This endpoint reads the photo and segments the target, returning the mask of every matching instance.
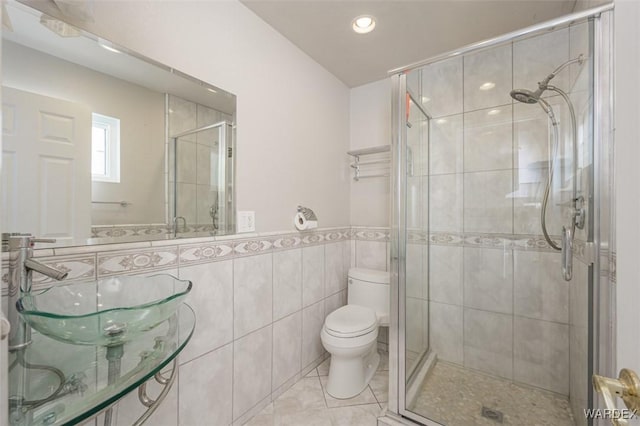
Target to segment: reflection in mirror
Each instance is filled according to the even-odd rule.
[[[13,30],[3,29],[2,72],[3,129],[2,230],[9,232],[27,232],[41,237],[56,238],[62,246],[109,241],[103,238],[153,239],[189,235],[229,234],[234,232],[233,154],[236,98],[232,94],[140,56],[18,3],[9,3],[6,10]]]

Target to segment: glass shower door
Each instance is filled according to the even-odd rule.
[[[406,327],[405,333],[406,351],[405,355],[406,369],[406,379],[410,384],[416,381],[414,377],[425,360],[429,350],[428,264],[427,260],[429,256],[425,237],[428,230],[428,155],[429,117],[416,100],[415,93],[419,93],[419,86],[410,84],[406,93],[407,117],[406,127],[407,145],[406,149],[407,163],[406,196],[406,224],[407,228],[406,267],[405,321]]]
[[[397,261],[398,299],[398,412],[426,424],[458,425],[507,423],[518,424],[589,425],[582,409],[595,406],[589,381],[593,370],[594,325],[593,306],[598,278],[598,258],[589,256],[598,233],[598,213],[594,206],[594,114],[593,19],[582,19],[546,31],[507,40],[395,75],[395,131],[400,142],[394,149],[395,209],[391,262]],[[584,209],[585,226],[575,228],[572,278],[567,282],[560,250],[563,228],[571,229],[576,210]],[[547,88],[537,93],[538,83],[553,73]],[[529,93],[532,98],[512,97],[513,93]]]
[[[233,125],[224,121],[189,131],[172,138],[173,159],[176,179],[172,184],[172,210],[173,225],[178,233],[199,232],[226,234],[233,232],[233,215],[231,211],[233,182]]]

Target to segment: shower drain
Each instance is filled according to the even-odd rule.
[[[503,413],[500,411],[496,410],[483,406],[482,409],[482,416],[498,423],[503,423]]]

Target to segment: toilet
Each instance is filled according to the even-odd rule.
[[[331,354],[330,369],[326,391],[335,398],[346,399],[357,395],[364,390],[375,373],[380,360],[377,347],[378,326],[389,326],[389,313],[390,297],[389,272],[358,268],[350,268],[348,275],[348,304],[337,309],[327,316],[321,332],[321,340],[325,349]]]

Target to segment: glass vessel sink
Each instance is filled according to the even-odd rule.
[[[40,292],[33,292],[24,296],[18,300],[17,307],[24,320],[34,329],[47,336],[60,341],[80,345],[109,346],[120,345],[137,338],[143,333],[153,329],[174,314],[192,287],[191,281],[180,280],[170,275],[164,274],[145,277],[133,276],[119,276],[96,281],[75,283],[55,286]]]

